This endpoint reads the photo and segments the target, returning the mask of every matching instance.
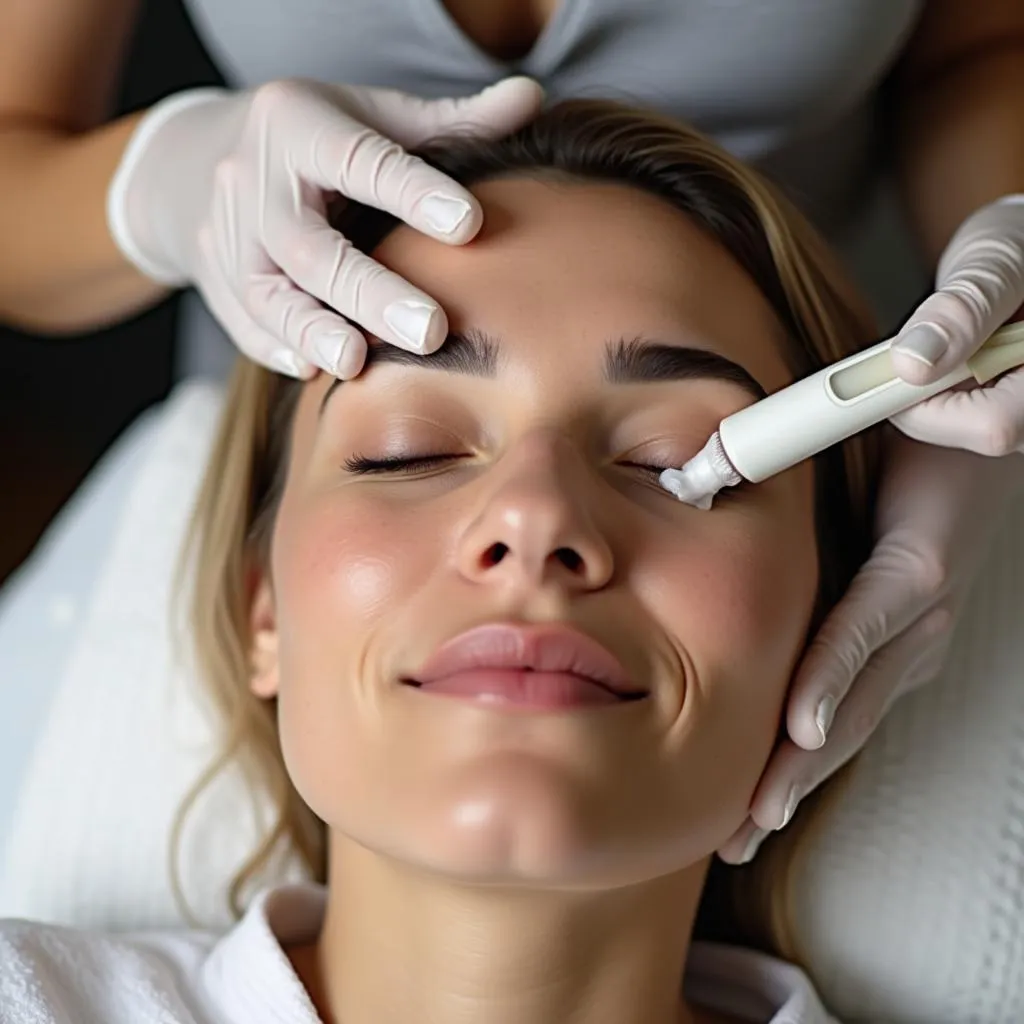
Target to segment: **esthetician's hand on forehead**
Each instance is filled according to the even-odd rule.
[[[471,192],[404,151],[456,130],[500,137],[534,117],[543,98],[539,85],[525,78],[510,78],[469,98],[428,101],[391,90],[342,86],[301,80],[277,81],[238,93],[207,89],[176,94],[147,112],[112,184],[107,207],[111,233],[126,257],[146,275],[164,284],[194,284],[227,333],[244,354],[276,371],[307,378],[318,368],[347,379],[362,368],[367,343],[358,325],[388,342],[419,353],[435,351],[447,334],[446,315],[435,299],[353,248],[325,219],[326,201],[337,194],[380,208],[444,243],[458,245],[471,240],[481,225],[481,211]]]

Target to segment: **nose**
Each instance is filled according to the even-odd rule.
[[[609,582],[614,570],[612,549],[592,514],[592,503],[587,503],[587,483],[554,441],[543,440],[525,445],[518,453],[507,453],[502,461],[510,464],[495,487],[482,498],[480,507],[461,537],[458,554],[459,569],[464,577],[475,582],[539,587],[550,583],[575,591],[597,590]]]

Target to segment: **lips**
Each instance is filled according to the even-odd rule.
[[[648,695],[632,683],[622,665],[605,647],[579,631],[563,626],[523,626],[511,624],[492,624],[469,630],[441,646],[424,664],[414,678],[402,680],[427,692],[491,703],[550,708],[589,706],[633,701]]]

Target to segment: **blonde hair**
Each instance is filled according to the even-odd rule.
[[[656,195],[691,218],[732,254],[763,292],[784,327],[790,343],[784,355],[794,376],[803,376],[868,344],[875,326],[829,252],[801,215],[760,177],[695,130],[660,115],[605,101],[568,101],[555,106],[504,140],[450,139],[423,152],[423,158],[466,186],[490,178],[519,175],[616,182]],[[254,568],[266,562],[275,512],[286,472],[291,421],[301,386],[241,359],[230,382],[217,439],[195,512],[188,553],[195,571],[191,623],[199,668],[225,726],[224,746],[179,810],[171,848],[176,850],[184,819],[200,793],[224,768],[237,763],[276,809],[272,828],[233,881],[228,894],[232,912],[240,915],[246,890],[285,848],[295,852],[314,878],[325,879],[326,830],[292,786],[281,757],[274,704],[253,696],[249,689],[249,606]],[[811,629],[838,599],[869,550],[874,455],[872,438],[861,437],[816,458],[816,524],[821,567],[819,602]],[[813,814],[810,799],[789,828],[767,844],[738,890],[744,894],[737,908],[715,908],[750,940],[794,956],[787,929],[788,869]],[[350,203],[339,216],[344,233],[363,251],[370,251],[396,222],[378,211]],[[183,900],[172,855],[175,889]]]

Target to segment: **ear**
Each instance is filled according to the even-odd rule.
[[[251,644],[249,653],[250,679],[250,691],[260,698],[269,699],[278,696],[279,682],[278,637],[275,602],[269,576],[263,573],[255,584],[250,603],[250,630]]]

